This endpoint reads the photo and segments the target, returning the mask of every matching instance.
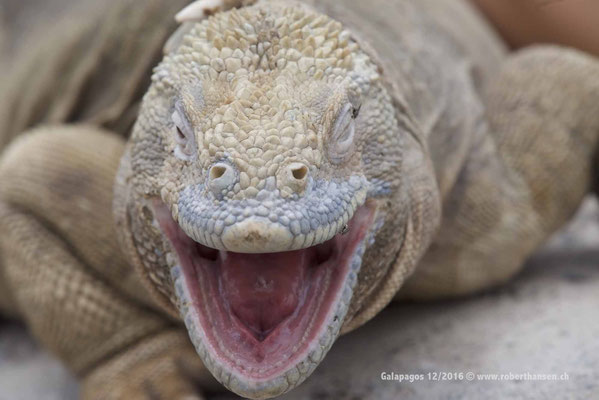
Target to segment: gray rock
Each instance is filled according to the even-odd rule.
[[[73,377],[61,366],[57,360],[39,348],[21,325],[4,323],[0,322],[0,400],[65,400],[77,398],[77,385]]]

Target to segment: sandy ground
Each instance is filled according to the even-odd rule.
[[[589,199],[573,222],[530,260],[525,269],[513,282],[498,289],[470,298],[447,302],[393,305],[364,327],[340,339],[322,364],[308,381],[284,398],[288,400],[303,399],[457,399],[470,398],[555,399],[599,399],[599,243],[599,207],[594,199]],[[21,326],[5,323],[0,329],[0,400],[76,399],[77,387],[70,375],[53,359],[34,344]],[[476,374],[511,374],[554,374],[567,379],[555,381],[541,380],[532,381],[523,376],[498,382],[481,379]],[[382,381],[381,372],[423,376],[424,380],[412,382]],[[465,373],[462,379],[444,380],[429,379],[429,373]],[[472,381],[467,380],[468,372],[475,374]],[[223,394],[221,400],[234,398]],[[452,377],[440,374],[439,379]]]

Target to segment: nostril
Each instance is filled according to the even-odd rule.
[[[277,186],[281,189],[281,193],[284,197],[296,194],[299,195],[303,194],[309,185],[310,181],[309,176],[310,171],[307,165],[301,162],[292,162],[283,166],[278,170],[276,178]]]
[[[219,162],[214,165],[209,169],[208,174],[208,181],[210,189],[216,194],[221,194],[222,190],[230,189],[235,183],[237,179],[237,175],[233,167],[225,163]]]
[[[305,165],[295,164],[290,166],[292,175],[296,180],[302,180],[306,177],[308,173],[308,169]]]
[[[222,177],[226,172],[227,171],[227,167],[223,165],[215,165],[217,166],[213,166],[210,170],[210,178],[211,180],[215,180]]]

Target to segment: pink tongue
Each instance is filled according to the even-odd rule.
[[[307,269],[310,263],[309,250],[299,250],[290,252],[263,254],[243,254],[228,252],[221,259],[221,286],[224,296],[235,314],[254,334],[258,340],[264,340],[270,331],[274,328],[293,312],[297,308],[306,277]]]

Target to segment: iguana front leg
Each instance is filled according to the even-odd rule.
[[[487,122],[478,133],[466,163],[452,192],[444,204],[444,217],[440,233],[416,271],[400,292],[400,296],[411,298],[438,298],[473,292],[504,282],[518,272],[526,258],[546,239],[572,216],[593,184],[599,134],[599,60],[578,51],[555,47],[541,47],[521,51],[508,59],[486,94]]]
[[[64,361],[83,381],[82,399],[167,399],[198,398],[195,381],[202,381],[205,371],[184,330],[153,306],[129,265],[123,258],[117,246],[112,221],[112,186],[117,165],[124,146],[123,141],[114,135],[87,127],[40,128],[21,137],[4,152],[0,164],[0,272],[9,291],[11,302],[39,341]]]

